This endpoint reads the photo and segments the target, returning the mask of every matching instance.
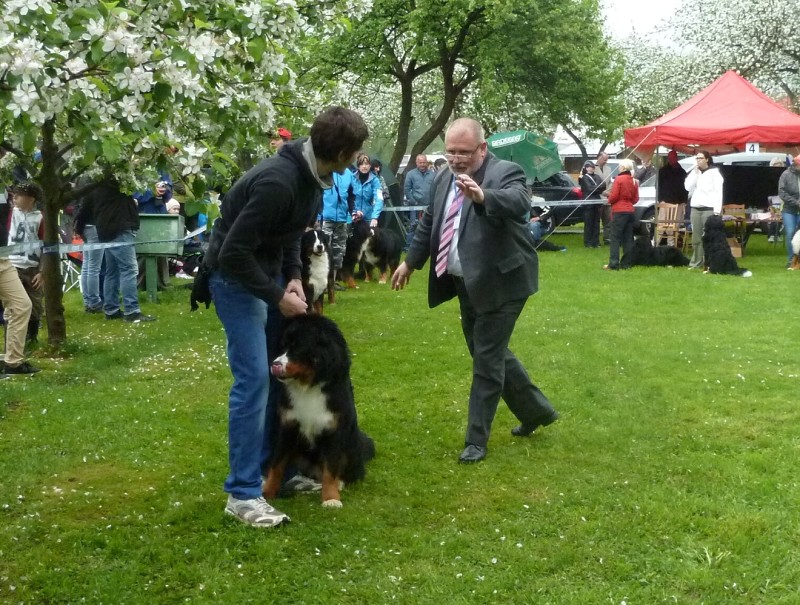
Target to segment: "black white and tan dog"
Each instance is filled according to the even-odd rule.
[[[364,280],[368,283],[372,278],[372,272],[376,267],[380,273],[379,280],[380,285],[387,283],[390,274],[394,272],[399,264],[402,251],[402,243],[398,235],[391,230],[368,226],[365,221],[360,221],[353,224],[353,231],[348,241],[343,262],[343,274],[348,287],[352,288],[356,287],[354,279],[356,264],[360,263],[361,268],[364,272]]]
[[[273,499],[278,493],[287,466],[296,467],[300,472],[321,482],[322,505],[326,507],[341,507],[340,489],[342,484],[347,484],[363,479],[366,471],[365,464],[375,456],[374,441],[359,429],[350,372],[350,354],[344,337],[334,321],[319,315],[305,315],[286,320],[281,345],[282,354],[273,361],[270,372],[284,384],[278,410],[280,426],[275,450],[263,488],[264,498]]]
[[[323,314],[323,296],[328,287],[330,262],[329,257],[330,237],[322,231],[310,229],[305,232],[301,238],[302,282],[309,313]]]
[[[723,219],[718,215],[712,215],[707,220],[705,224],[702,239],[705,266],[708,273],[733,275],[745,277],[753,276],[751,271],[739,267],[729,245]]]
[[[637,236],[631,254],[631,266],[689,266],[690,260],[679,249],[674,246],[658,246],[654,247],[649,236]]]

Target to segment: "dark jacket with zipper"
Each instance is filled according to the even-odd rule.
[[[84,197],[75,219],[77,232],[81,234],[86,224],[93,224],[97,227],[98,239],[102,242],[108,242],[114,239],[121,233],[128,230],[137,231],[140,225],[136,203],[132,196],[121,192],[118,185],[112,178],[100,184]]]
[[[303,153],[304,138],[283,145],[276,155],[266,159],[243,175],[225,195],[221,208],[221,216],[215,221],[204,263],[209,270],[220,270],[228,277],[238,282],[255,296],[272,305],[278,305],[284,294],[284,289],[276,280],[282,273],[287,280],[300,278],[302,265],[300,257],[300,239],[306,227],[312,224],[321,209],[322,187]]]

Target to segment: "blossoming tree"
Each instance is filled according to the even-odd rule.
[[[315,112],[325,101],[314,92],[302,93],[286,60],[308,34],[330,35],[364,10],[367,0],[319,1],[303,7],[294,0],[178,0],[160,3],[138,0],[98,2],[91,0],[6,0],[0,31],[0,146],[8,152],[0,167],[7,174],[13,164],[23,165],[44,190],[45,244],[59,242],[58,213],[84,191],[74,186],[80,177],[112,172],[130,192],[155,181],[157,170],[167,168],[184,179],[194,197],[205,194],[207,169],[225,175],[234,167],[232,158],[237,150],[257,148],[278,117],[290,116],[296,107]],[[45,254],[43,261],[49,342],[57,347],[67,339],[58,255]],[[174,145],[179,151],[172,156],[164,151]]]

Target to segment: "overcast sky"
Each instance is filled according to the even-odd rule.
[[[603,12],[605,27],[612,36],[622,38],[635,31],[640,34],[650,33],[658,26],[662,24],[677,11],[683,0],[599,0]]]

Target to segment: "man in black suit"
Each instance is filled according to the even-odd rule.
[[[481,125],[472,119],[460,118],[451,125],[445,136],[446,156],[449,168],[438,172],[431,186],[431,204],[423,214],[405,260],[392,276],[392,288],[399,290],[407,284],[413,271],[423,267],[428,258],[432,259],[429,274],[429,306],[434,307],[457,296],[460,304],[462,328],[473,362],[473,377],[469,401],[469,415],[464,449],[459,458],[464,464],[485,459],[491,426],[501,395],[521,424],[511,430],[514,436],[529,436],[536,428],[553,423],[559,416],[546,397],[531,381],[525,369],[508,347],[515,324],[527,300],[538,289],[538,260],[528,226],[530,203],[523,170],[516,164],[498,159],[488,152]]]

